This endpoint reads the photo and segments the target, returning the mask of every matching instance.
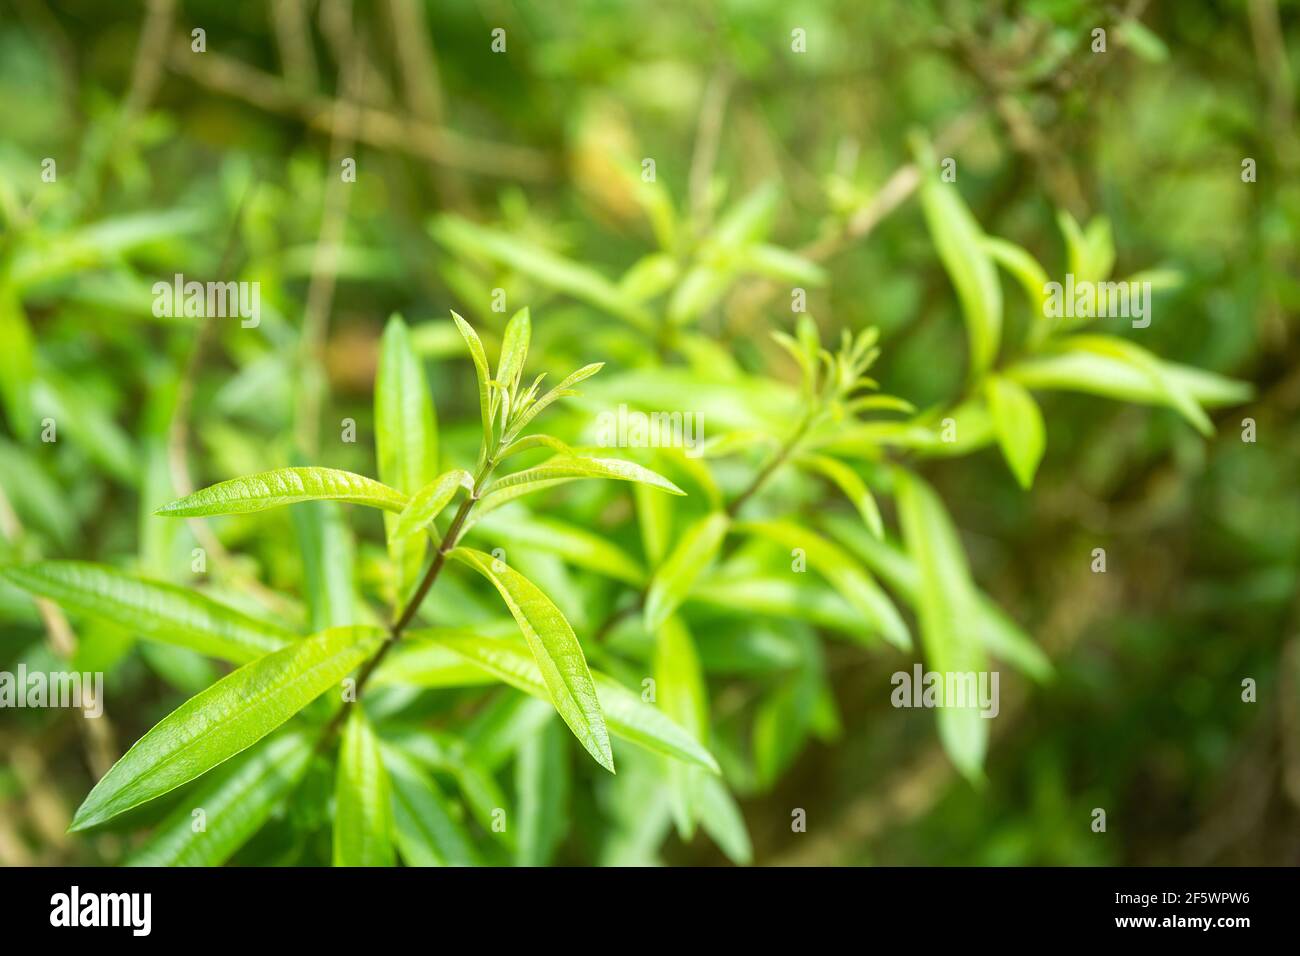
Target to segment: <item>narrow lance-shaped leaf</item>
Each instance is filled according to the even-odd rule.
[[[912,645],[906,626],[890,599],[853,557],[821,535],[788,521],[764,521],[739,523],[735,530],[759,535],[790,549],[802,551],[810,567],[827,580],[864,618],[869,633],[856,635],[861,641],[874,632],[901,649],[908,649]]]
[[[504,441],[510,443],[545,409],[561,398],[578,394],[573,387],[599,372],[605,363],[592,363],[575,371],[546,393],[520,414],[503,437]]]
[[[862,478],[850,467],[839,460],[826,455],[808,454],[800,457],[798,462],[803,466],[824,476],[837,485],[858,511],[867,527],[878,537],[883,537],[883,522],[876,500]]]
[[[1168,400],[1165,385],[1172,385],[1205,407],[1224,407],[1248,401],[1255,392],[1250,384],[1189,366],[1163,361],[1153,357],[1160,374],[1158,379],[1151,372],[1108,356],[1080,351],[1039,354],[1006,368],[1002,374],[1031,389],[1078,391],[1114,399],[1153,404],[1166,404]]]
[[[716,773],[720,770],[714,757],[690,735],[656,707],[642,701],[640,696],[607,675],[595,672],[593,677],[610,732],[615,735],[658,753],[695,763]],[[415,630],[408,633],[412,639],[429,639],[448,647],[508,684],[542,700],[550,699],[540,671],[523,645],[516,641]]]
[[[1163,403],[1174,409],[1206,437],[1214,433],[1213,424],[1192,394],[1175,378],[1167,374],[1164,366],[1157,357],[1145,349],[1125,340],[1109,336],[1091,335],[1078,335],[1059,340],[1057,347],[1064,351],[1077,352],[1112,360],[1131,367],[1146,377],[1161,397]]]
[[[405,509],[401,512],[392,529],[393,536],[398,538],[415,534],[431,524],[454,497],[457,490],[463,488],[468,491],[473,490],[473,475],[462,469],[454,469],[443,474],[414,493]]]
[[[1034,477],[1045,448],[1045,426],[1041,412],[1030,393],[1018,383],[997,375],[989,375],[986,381],[985,390],[997,437],[1005,458],[1021,487],[1027,489],[1032,486]]]
[[[932,166],[922,176],[920,199],[926,222],[937,251],[957,292],[966,326],[970,347],[972,378],[977,378],[991,366],[998,352],[1002,319],[1001,289],[995,267],[983,242],[985,235],[954,186],[939,179],[936,168]],[[918,161],[927,166],[933,162],[933,156],[922,156]]]
[[[32,334],[20,300],[7,285],[7,277],[0,275],[0,340],[5,344],[0,350],[0,403],[6,414],[12,433],[22,438],[28,438],[34,434],[33,428],[36,423],[31,409],[33,383],[35,379],[35,348]]]
[[[515,765],[515,774],[519,827],[516,860],[520,866],[547,866],[567,829],[567,810],[570,769],[562,728],[553,717],[522,743]]]
[[[970,627],[987,652],[1013,665],[1037,681],[1047,681],[1052,675],[1053,669],[1049,658],[986,594],[977,591],[975,614]],[[914,560],[898,546],[862,533],[858,524],[831,515],[826,521],[834,535],[857,554],[893,591],[914,607],[919,607],[921,591],[920,574]]]
[[[184,703],[148,732],[99,781],[75,815],[70,830],[86,829],[161,795],[202,774],[260,740],[347,675],[381,645],[386,633],[376,627],[331,628],[243,666]]]
[[[658,629],[688,596],[696,580],[707,570],[716,557],[730,525],[730,518],[725,512],[717,511],[702,518],[687,530],[656,572],[647,591],[644,613],[645,627],[652,632]]]
[[[490,385],[491,377],[484,347],[475,330],[458,314],[452,311],[452,318],[470,350],[471,358],[475,367],[480,403],[481,419],[485,443],[490,441],[493,433],[493,420],[492,393]]]
[[[302,557],[304,585],[309,609],[311,630],[316,631],[329,627],[350,625],[357,622],[355,595],[355,543],[338,504],[333,501],[306,502],[292,511],[292,518]]]
[[[495,511],[477,526],[481,533],[505,539],[515,544],[557,555],[566,563],[640,587],[645,582],[646,571],[636,560],[607,538],[563,521],[532,515],[520,507]]]
[[[504,389],[513,391],[516,383],[522,372],[530,344],[531,333],[530,310],[526,307],[517,312],[507,324],[498,365],[496,380]]]
[[[374,395],[375,439],[379,479],[406,495],[414,494],[436,478],[438,458],[436,416],[420,362],[411,348],[407,327],[400,317],[392,316],[383,334]],[[406,594],[419,576],[427,544],[425,536],[408,537],[395,534],[400,518],[386,512],[384,519],[389,555],[397,571],[397,591],[400,598]]]
[[[708,701],[706,687],[697,651],[692,636],[678,616],[669,616],[656,633],[654,668],[657,704],[681,727],[702,743],[707,743],[708,725]],[[667,766],[672,786],[674,815],[678,831],[684,840],[692,839],[696,822],[698,778],[702,775],[699,768],[671,760]]]
[[[546,595],[520,574],[487,554],[467,548],[454,548],[448,556],[479,572],[496,588],[524,636],[540,671],[546,688],[557,710],[586,750],[604,767],[613,772],[613,760],[605,720],[582,648],[568,622]]]
[[[130,854],[124,866],[220,866],[242,847],[289,797],[307,769],[312,753],[312,740],[305,733],[287,732],[273,736],[212,773],[156,827],[146,843]],[[195,811],[202,811],[203,829],[195,829]]]
[[[619,459],[557,456],[541,464],[497,479],[483,496],[475,514],[481,516],[521,496],[579,479],[602,478],[643,483],[677,495],[685,495],[683,491],[666,478],[637,464]]]
[[[957,684],[956,675],[979,675],[986,672],[987,660],[971,626],[976,614],[976,594],[957,533],[936,494],[921,479],[900,469],[895,480],[896,498],[905,541],[921,575],[918,605],[922,642],[930,669],[939,674],[946,687]],[[987,744],[988,725],[979,708],[979,700],[945,701],[937,714],[941,741],[953,762],[966,777],[978,780]]]
[[[125,628],[140,637],[193,650],[237,663],[249,662],[296,640],[298,635],[277,625],[256,619],[194,591],[133,576],[110,568],[80,561],[46,561],[31,565],[11,567],[0,572],[8,581],[32,593],[53,600],[69,611],[101,619]]]
[[[381,743],[381,752],[391,785],[394,840],[399,854],[408,866],[473,866],[480,862],[474,850],[472,840],[452,811],[451,802],[422,767],[398,748]]]
[[[336,806],[333,833],[333,866],[392,866],[396,860],[392,839],[392,810],[389,781],[381,757],[379,743],[361,707],[352,707],[342,732],[336,782]]]
[[[166,505],[156,511],[159,516],[189,517],[248,513],[310,500],[337,500],[374,507],[396,513],[402,511],[408,501],[406,495],[384,484],[354,473],[336,469],[317,467],[290,467],[276,469],[218,483]]]

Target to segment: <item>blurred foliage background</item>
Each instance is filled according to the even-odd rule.
[[[761,864],[1294,864],[1300,862],[1300,329],[1300,174],[1295,110],[1300,4],[1267,0],[1096,4],[1073,0],[1006,2],[464,2],[288,0],[271,4],[1,0],[0,14],[0,365],[8,422],[0,434],[0,560],[75,556],[190,582],[192,548],[207,548],[212,593],[260,612],[303,613],[272,592],[299,592],[303,567],[289,516],[161,528],[149,511],[190,488],[298,459],[371,473],[370,396],[383,320],[400,310],[427,364],[446,448],[471,457],[478,438],[473,375],[446,315],[454,307],[491,339],[504,327],[491,290],[533,310],[535,372],[606,361],[586,414],[674,379],[711,414],[743,421],[759,386],[714,400],[708,373],[725,365],[795,383],[795,366],[767,342],[769,329],[791,329],[789,287],[803,286],[825,338],[878,325],[881,388],[923,407],[955,397],[967,362],[958,304],[916,204],[910,135],[920,130],[958,164],[957,187],[986,231],[1027,247],[1054,276],[1066,269],[1056,210],[1111,220],[1119,274],[1176,269],[1183,283],[1158,294],[1151,328],[1131,334],[1124,319],[1102,323],[1166,358],[1252,382],[1254,399],[1213,413],[1218,435],[1206,442],[1171,411],[1058,392],[1043,394],[1048,448],[1033,491],[1020,491],[995,448],[924,466],[958,524],[977,581],[1055,662],[1056,678],[1039,686],[1006,672],[982,789],[964,782],[940,750],[931,714],[889,707],[889,675],[912,659],[827,642],[821,666],[836,709],[767,759],[723,759]],[[39,608],[9,586],[0,590],[0,663],[39,666],[58,653],[108,675],[105,722],[57,711],[0,714],[0,863],[116,862],[130,843],[126,835],[65,836],[70,812],[122,748],[219,672],[212,662]],[[610,784],[584,765],[555,803],[555,862],[723,863],[713,843],[639,825],[635,767]],[[153,317],[151,284],[174,274],[261,282],[261,326]],[[748,752],[751,718],[774,691],[769,675],[710,674],[716,732]],[[589,491],[562,498],[568,520],[626,536],[627,492]],[[352,514],[359,591],[381,606],[383,545],[377,518]],[[312,851],[272,831],[235,862],[312,861]],[[815,484],[784,488],[806,515],[850,509]],[[581,582],[567,609],[585,643],[600,623]],[[767,255],[734,256],[718,236],[727,226],[769,243]],[[455,699],[430,720],[481,718]],[[35,421],[57,419],[59,442],[40,443]],[[678,336],[662,314],[689,316],[694,332]],[[791,809],[807,810],[807,833],[791,832]],[[1090,572],[1095,547],[1107,549],[1107,573]],[[1094,807],[1107,810],[1107,833],[1091,832]],[[1258,702],[1242,703],[1242,679],[1257,681]],[[356,159],[356,183],[339,178],[343,158]],[[1257,442],[1240,440],[1245,417],[1257,421]],[[1107,29],[1106,52],[1091,51],[1096,26]],[[41,181],[44,158],[56,160],[57,181]],[[192,29],[206,30],[206,52],[192,51]],[[1257,181],[1242,182],[1244,158],[1256,161]],[[362,440],[337,440],[348,417]]]

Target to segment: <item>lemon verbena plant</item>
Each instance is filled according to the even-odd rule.
[[[10,581],[82,615],[106,618],[145,637],[228,661],[237,667],[157,723],[97,783],[75,815],[71,830],[94,828],[202,777],[198,786],[131,856],[132,863],[222,863],[288,799],[315,759],[336,761],[331,859],[338,865],[390,864],[398,851],[407,863],[474,862],[475,856],[430,774],[451,765],[474,796],[485,827],[508,834],[504,798],[496,798],[490,776],[471,758],[429,752],[430,738],[405,742],[364,707],[367,687],[398,643],[414,645],[455,683],[499,680],[550,703],[593,759],[611,773],[616,769],[611,734],[716,775],[718,764],[693,734],[623,685],[589,668],[582,646],[565,616],[538,586],[500,558],[461,543],[475,521],[523,495],[578,479],[604,478],[635,482],[663,494],[684,494],[673,482],[633,462],[582,454],[554,437],[529,431],[538,416],[602,367],[588,364],[547,390],[540,374],[527,385],[523,376],[532,327],[526,308],[509,321],[494,374],[474,328],[452,315],[468,346],[478,380],[482,438],[474,468],[437,472],[437,436],[430,394],[404,324],[395,316],[384,334],[375,396],[378,479],[326,467],[287,467],[220,482],[158,509],[162,519],[233,515],[323,500],[382,509],[398,599],[386,625],[344,624],[305,635],[184,588],[84,562],[50,561],[5,570]],[[500,596],[516,627],[515,635],[415,626],[421,609],[450,561],[484,577]],[[546,459],[503,475],[502,462],[540,451]]]

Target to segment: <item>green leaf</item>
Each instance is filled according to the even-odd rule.
[[[531,331],[530,310],[526,307],[517,312],[508,323],[505,330],[496,379],[503,389],[514,391],[523,369],[530,344]]]
[[[5,345],[0,350],[0,400],[9,422],[12,433],[22,439],[33,437],[37,423],[32,413],[32,390],[35,377],[36,354],[33,337],[20,300],[6,285],[4,277],[0,275],[0,341]]]
[[[466,548],[454,548],[448,555],[480,573],[496,588],[523,634],[534,657],[549,695],[557,710],[586,750],[605,768],[613,772],[613,760],[605,720],[582,648],[568,622],[546,595],[520,574],[487,554]]]
[[[314,749],[311,739],[303,733],[290,732],[273,736],[210,774],[154,829],[147,842],[132,852],[122,864],[128,866],[221,866],[258,831],[291,794],[305,773]],[[196,812],[202,811],[203,829],[195,830]]]
[[[902,649],[910,649],[911,643],[907,628],[894,605],[861,565],[848,553],[822,536],[789,521],[765,521],[761,522],[745,522],[736,526],[737,531],[754,534],[774,541],[786,548],[802,550],[809,566],[827,580],[863,617],[871,633],[878,634],[890,643]],[[860,641],[869,636],[860,633],[854,635]]]
[[[882,518],[874,496],[859,475],[850,467],[837,459],[824,455],[809,454],[799,457],[799,464],[824,476],[837,485],[858,511],[867,527],[878,537],[883,537],[884,532]]]
[[[646,629],[654,633],[688,596],[697,578],[707,570],[716,557],[732,521],[725,512],[717,511],[709,514],[692,525],[681,537],[672,551],[655,573],[646,595],[644,617]]]
[[[851,634],[859,630],[861,625],[860,614],[836,592],[815,579],[797,580],[808,576],[787,575],[780,577],[736,572],[724,567],[714,574],[701,578],[687,603],[721,608],[747,616],[758,615],[779,619],[796,618]]]
[[[333,836],[333,866],[361,867],[392,866],[395,862],[390,785],[380,752],[379,742],[360,707],[352,707],[342,730],[336,782],[336,802]]]
[[[70,830],[84,830],[170,791],[218,765],[264,737],[343,678],[380,647],[386,633],[376,627],[331,628],[243,666],[184,703],[143,736],[99,781],[75,815]]]
[[[106,567],[80,561],[47,561],[24,566],[12,566],[0,572],[7,580],[29,592],[54,601],[69,611],[103,620],[127,629],[140,637],[193,650],[237,663],[247,663],[297,640],[298,635],[276,625],[253,618],[194,591],[164,583],[144,579]]]
[[[716,773],[720,772],[716,760],[689,734],[654,706],[643,702],[639,696],[612,678],[596,671],[593,677],[610,732],[655,752],[698,764]],[[518,641],[445,634],[416,630],[409,632],[410,638],[432,640],[449,647],[506,683],[542,700],[551,699],[539,669],[524,647]]]
[[[453,320],[469,348],[476,373],[479,395],[482,426],[484,438],[484,452],[493,434],[493,417],[492,394],[490,383],[491,377],[484,347],[476,332],[462,317],[453,311],[451,315]]]
[[[292,511],[292,519],[302,557],[304,583],[310,616],[310,629],[314,632],[330,627],[345,626],[357,623],[355,596],[355,544],[340,507],[333,501],[306,502]]]
[[[1046,313],[1048,275],[1034,256],[1019,245],[1000,238],[985,236],[982,243],[983,248],[994,261],[1008,271],[1019,283],[1030,303],[1033,322],[1038,325],[1046,320]]]
[[[569,779],[570,771],[564,744],[563,730],[552,717],[527,739],[520,748],[515,767],[515,774],[519,827],[516,862],[519,866],[547,866],[567,829],[566,809],[570,787]]]
[[[412,759],[395,747],[381,744],[381,752],[391,785],[394,839],[399,853],[408,866],[424,867],[441,866],[474,866],[480,863],[471,838],[453,810],[453,803],[444,795],[431,777]]]
[[[477,525],[480,533],[505,539],[515,544],[556,555],[569,564],[640,587],[646,581],[646,571],[635,559],[605,537],[569,523],[550,518],[532,515],[522,508],[513,508],[494,512]],[[638,491],[646,486],[636,485]]]
[[[739,865],[749,865],[753,858],[752,845],[743,816],[737,804],[721,778],[702,774],[697,777],[696,788],[697,814],[699,823],[730,860]]]
[[[643,483],[677,495],[685,495],[683,491],[666,478],[637,464],[619,459],[556,456],[541,464],[497,479],[491,484],[482,498],[475,514],[481,516],[516,498],[577,479],[604,478]]]
[[[248,513],[311,500],[336,500],[378,508],[399,514],[407,504],[407,496],[381,483],[357,474],[336,469],[317,467],[286,467],[229,480],[207,487],[158,509],[154,514],[173,517],[189,517]]]
[[[981,673],[987,669],[986,657],[970,626],[976,612],[976,594],[958,536],[939,498],[920,478],[900,469],[895,478],[895,494],[907,549],[916,564],[920,578],[918,609],[923,647],[930,669],[944,676],[956,673]],[[980,779],[988,734],[987,722],[973,702],[959,708],[947,701],[937,712],[941,740],[952,761],[971,780]]]
[[[561,398],[579,394],[573,387],[596,374],[604,367],[604,363],[591,363],[573,372],[540,398],[535,401],[517,417],[503,436],[504,442],[513,444],[515,439],[542,411]]]
[[[1026,359],[1004,370],[1003,374],[1030,389],[1079,391],[1114,399],[1161,405],[1167,404],[1168,397],[1162,385],[1171,385],[1205,407],[1223,407],[1247,402],[1254,394],[1253,385],[1192,367],[1154,359],[1159,370],[1159,381],[1147,370],[1105,355],[1078,351],[1068,351]]]
[[[954,185],[942,182],[932,171],[922,175],[920,198],[926,222],[938,253],[958,294],[966,326],[970,349],[972,378],[977,378],[993,364],[998,351],[1002,320],[1001,288],[993,262],[984,244],[984,234]]]
[[[1063,351],[1080,352],[1103,359],[1109,359],[1131,367],[1145,375],[1163,398],[1163,403],[1174,409],[1206,437],[1211,436],[1214,432],[1213,423],[1194,398],[1174,379],[1165,374],[1164,367],[1158,358],[1145,349],[1125,340],[1108,336],[1090,335],[1079,335],[1059,340],[1056,346]]]
[[[653,331],[655,321],[647,310],[621,293],[617,285],[591,268],[558,255],[542,247],[491,228],[478,225],[458,216],[447,214],[436,218],[429,226],[434,238],[448,248],[499,262],[525,275],[544,286],[586,302],[622,319],[644,331]]]
[[[1004,456],[1021,487],[1025,489],[1030,488],[1045,448],[1045,426],[1041,412],[1033,398],[1025,388],[1012,380],[996,375],[991,375],[986,378],[985,390],[997,437]]]
[[[706,686],[695,645],[689,632],[677,616],[669,616],[658,629],[654,658],[654,667],[657,701],[664,713],[702,744],[708,743],[708,702]],[[673,809],[678,831],[684,841],[692,839],[697,815],[696,803],[697,779],[702,775],[699,767],[669,760],[668,769],[673,795]]]
[[[443,474],[417,491],[394,523],[392,535],[398,539],[421,531],[433,522],[454,497],[459,488],[472,492],[474,483],[472,474],[462,469],[454,469]]]
[[[389,319],[382,338],[374,396],[375,440],[379,480],[409,496],[422,489],[436,477],[438,459],[436,415],[421,365],[411,346],[408,329],[400,317],[395,315]],[[397,594],[402,598],[409,592],[420,575],[427,544],[425,536],[412,537],[396,534],[400,518],[387,512],[384,516],[389,555],[397,572]]]
[[[553,436],[542,434],[533,434],[515,440],[505,447],[497,457],[498,462],[513,455],[543,447],[547,448],[564,456],[573,456],[575,453],[571,447]]]
[[[633,488],[635,507],[642,546],[647,561],[652,568],[657,568],[666,556],[671,541],[673,522],[672,506],[669,499],[656,493],[648,486],[637,484]]]
[[[826,521],[833,535],[848,547],[901,598],[914,608],[918,607],[920,598],[920,574],[914,561],[900,548],[894,544],[863,533],[860,524],[831,515]],[[977,592],[977,607],[971,624],[976,637],[986,651],[1018,668],[1036,681],[1047,681],[1052,675],[1052,665],[1047,655],[982,592]]]

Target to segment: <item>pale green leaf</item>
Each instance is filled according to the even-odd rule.
[[[142,578],[102,566],[80,561],[46,561],[30,565],[5,568],[0,574],[12,583],[32,593],[53,600],[69,612],[94,617],[130,630],[134,635],[238,663],[246,663],[297,640],[298,635],[276,625],[253,618],[190,589]]]
[[[646,309],[622,293],[617,285],[594,270],[527,241],[494,229],[478,225],[458,216],[447,214],[436,218],[429,226],[434,238],[448,248],[463,251],[504,264],[545,286],[591,304],[645,331],[653,331],[654,320]]]
[[[568,828],[567,811],[570,772],[562,727],[552,718],[521,744],[515,766],[515,777],[519,829],[516,858],[518,866],[547,866]]]
[[[655,752],[695,763],[717,773],[717,761],[694,738],[654,706],[642,701],[641,697],[612,678],[598,672],[593,674],[598,695],[611,733]],[[433,640],[449,647],[506,683],[542,700],[550,700],[540,669],[519,641],[441,634],[416,630],[408,633],[411,638]]]
[[[984,233],[954,186],[941,181],[932,171],[923,174],[920,196],[926,222],[937,251],[957,292],[965,321],[970,350],[972,378],[977,378],[993,364],[998,352],[1002,320],[1002,299],[998,276],[992,260],[984,244]]]
[[[454,497],[458,489],[473,490],[473,475],[462,469],[454,469],[441,475],[421,488],[412,495],[409,502],[393,524],[392,535],[397,538],[405,537],[421,531],[431,524]]]
[[[706,744],[708,736],[708,703],[707,690],[695,645],[690,633],[678,616],[669,616],[658,629],[653,662],[657,702],[666,715],[702,744]],[[673,795],[673,809],[678,831],[684,841],[693,837],[697,814],[696,803],[697,779],[703,775],[700,768],[677,761],[669,761],[668,769]]]
[[[468,346],[475,369],[479,394],[482,427],[485,441],[489,441],[493,433],[493,416],[492,391],[490,386],[491,376],[484,348],[475,330],[459,315],[453,311],[451,315],[453,320]]]
[[[390,785],[380,752],[379,742],[360,707],[352,707],[342,731],[336,781],[332,863],[337,867],[394,866],[393,825]]]
[[[1045,449],[1045,426],[1041,411],[1028,390],[1014,381],[997,375],[989,375],[985,383],[985,391],[998,440],[1004,456],[1021,487],[1027,489],[1031,487],[1037,469]]]
[[[685,495],[683,491],[665,477],[634,463],[618,459],[584,457],[556,456],[541,464],[496,479],[488,488],[476,510],[476,515],[480,516],[518,497],[578,479],[603,478],[643,483],[677,495]]]
[[[382,337],[374,394],[375,441],[379,480],[408,496],[426,487],[436,477],[438,456],[436,415],[422,367],[411,346],[408,329],[400,317],[395,315],[389,319]],[[419,578],[428,539],[396,534],[399,517],[386,513],[384,517],[389,555],[397,574],[397,593],[403,597]]]
[[[688,528],[655,573],[646,595],[644,614],[646,628],[654,633],[689,595],[698,577],[706,571],[716,557],[730,525],[730,518],[725,512],[717,511],[709,514]]]
[[[479,572],[496,588],[526,639],[555,707],[586,750],[604,767],[613,773],[613,761],[605,720],[582,648],[568,622],[546,595],[520,574],[487,554],[467,548],[454,548],[448,556]]]
[[[1052,677],[1052,665],[1047,655],[982,592],[977,592],[976,608],[971,627],[985,651],[1015,666],[1035,680],[1043,682]],[[918,608],[920,597],[920,575],[915,563],[902,549],[891,543],[863,533],[858,523],[831,516],[825,519],[832,533],[866,563],[871,570],[909,605]]]
[[[904,470],[896,471],[895,494],[906,546],[919,571],[918,613],[923,648],[929,669],[940,674],[946,681],[949,674],[979,674],[986,671],[987,660],[971,625],[977,609],[976,595],[960,540],[939,498],[922,480]],[[970,779],[979,779],[988,739],[988,726],[975,701],[959,707],[946,700],[937,715],[941,741],[953,762]]]
[[[508,323],[503,338],[503,342],[496,375],[496,380],[504,389],[513,390],[522,371],[530,344],[531,333],[530,310],[526,307],[517,312]]]
[[[357,474],[336,469],[317,467],[287,467],[229,480],[207,487],[158,509],[155,514],[174,517],[189,517],[248,513],[309,500],[337,500],[374,507],[400,514],[407,502],[406,495],[381,483]]]
[[[154,829],[145,843],[129,854],[123,866],[221,866],[260,829],[290,795],[305,773],[314,748],[310,736],[299,732],[288,732],[274,736],[231,760],[208,776]],[[197,811],[202,811],[203,828],[195,829]]]
[[[874,496],[859,475],[851,467],[836,459],[826,455],[809,454],[799,457],[799,464],[824,476],[836,484],[858,511],[867,527],[878,537],[883,537],[884,532],[882,518]]]
[[[863,617],[863,630],[852,635],[864,643],[873,635],[878,635],[899,648],[906,649],[912,645],[906,626],[890,599],[856,560],[842,549],[822,536],[789,521],[744,522],[735,527],[738,532],[755,534],[773,541],[792,551],[798,549],[802,551],[809,567],[826,579]]]
[[[454,811],[452,803],[423,768],[398,748],[381,743],[381,752],[390,783],[392,799],[393,833],[398,852],[406,865],[416,867],[449,866],[474,866],[481,862],[474,849],[472,840]]]
[[[292,519],[302,556],[303,576],[310,617],[310,628],[313,632],[336,626],[344,626],[357,623],[355,596],[355,544],[338,503],[326,501],[306,502],[292,510]]]
[[[101,779],[75,814],[71,830],[86,829],[168,792],[202,774],[255,743],[344,678],[381,645],[386,633],[376,627],[332,628],[244,665],[186,702],[144,735]]]

